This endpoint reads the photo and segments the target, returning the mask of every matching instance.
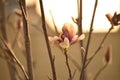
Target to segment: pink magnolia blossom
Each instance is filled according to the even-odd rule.
[[[112,24],[115,26],[120,25],[120,14],[118,14],[115,12],[113,16],[109,13],[107,14],[106,15],[107,18],[110,22]]]
[[[50,42],[54,44],[58,44],[61,46],[59,47],[65,48],[69,48],[70,46],[71,45],[77,42],[79,42],[79,41],[84,39],[85,37],[85,35],[84,34],[80,35],[81,36],[76,35],[74,28],[72,24],[66,22],[63,26],[62,29],[62,34],[59,35],[61,36],[48,37]]]

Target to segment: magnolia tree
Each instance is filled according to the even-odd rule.
[[[81,3],[77,6],[80,7],[80,13],[78,18],[73,18],[72,16],[71,20],[77,25],[78,29],[78,33],[76,33],[74,26],[69,22],[65,22],[60,33],[56,30],[57,35],[51,36],[48,34],[46,25],[45,20],[45,13],[42,0],[39,0],[40,5],[39,5],[41,13],[42,21],[41,20],[43,32],[45,37],[46,47],[47,47],[50,64],[52,73],[51,72],[52,77],[47,76],[49,80],[59,80],[58,76],[57,78],[57,73],[55,63],[56,65],[55,60],[57,59],[52,53],[51,46],[49,45],[57,45],[62,51],[65,57],[65,62],[67,69],[68,76],[67,80],[75,80],[76,70],[73,72],[71,68],[71,66],[69,62],[70,61],[79,69],[77,69],[79,72],[79,76],[77,76],[79,80],[89,80],[89,78],[87,78],[87,69],[92,60],[100,50],[102,48],[103,44],[107,37],[109,33],[113,30],[115,26],[119,26],[120,24],[120,14],[116,12],[112,16],[110,13],[106,13],[106,15],[105,15],[109,22],[110,22],[111,26],[108,31],[109,32],[106,32],[97,49],[96,49],[94,54],[89,57],[88,56],[88,51],[91,40],[91,36],[93,32],[93,27],[94,19],[98,3],[98,0],[95,1],[95,3],[92,18],[89,32],[86,34],[88,34],[86,38],[85,33],[83,33],[82,26],[82,1],[83,0],[77,1]],[[7,40],[7,38],[5,26],[5,17],[4,13],[5,11],[4,6],[5,8],[5,4],[4,0],[1,0],[0,3],[1,8],[3,8],[4,9],[0,9],[1,14],[0,21],[1,21],[0,24],[1,31],[0,36],[0,57],[4,59],[5,59],[8,64],[10,72],[11,80],[35,80],[34,75],[34,71],[32,59],[33,55],[31,51],[31,43],[30,38],[29,27],[28,23],[30,23],[27,16],[26,4],[24,0],[17,0],[20,10],[17,9],[13,11],[12,15],[10,14],[7,19],[9,20],[6,20],[10,23],[15,22],[15,24],[13,25],[16,31],[16,35],[12,45],[9,44]],[[75,59],[70,60],[72,59],[71,58],[68,52],[72,45],[76,44],[74,43],[80,43],[81,66],[80,64],[75,61]],[[103,70],[110,64],[111,60],[111,46],[108,46],[108,48],[106,52],[104,57],[105,63],[103,67],[99,69],[99,70],[93,78],[93,80],[97,80],[98,77]],[[18,44],[18,46],[21,47],[20,50],[21,48],[24,54],[25,52],[27,69],[26,69],[17,57],[13,49],[14,49],[15,44]],[[20,36],[20,31],[23,30],[24,36],[24,48],[22,45],[22,47],[18,40]],[[86,46],[85,48],[83,45],[84,39],[88,40],[84,43]],[[19,67],[22,72],[19,72],[18,67],[17,69],[16,65]],[[54,23],[55,21],[53,17],[51,17]],[[54,24],[55,29],[58,27]],[[13,17],[17,18],[14,21]],[[20,73],[24,75],[22,77],[20,74]],[[17,76],[18,78],[15,77]]]

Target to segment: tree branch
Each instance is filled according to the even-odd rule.
[[[56,74],[54,61],[53,60],[50,46],[49,42],[46,28],[45,19],[44,11],[43,4],[42,0],[39,0],[41,12],[42,20],[42,26],[44,33],[45,38],[48,51],[48,53],[51,65],[52,72],[53,80],[57,80]]]
[[[95,1],[94,9],[91,22],[89,34],[87,42],[86,50],[84,58],[81,72],[80,79],[81,80],[83,80],[85,67],[86,62],[88,53],[89,45],[90,45],[91,37],[93,29],[93,26],[95,14],[98,2],[98,0]]]
[[[34,79],[33,70],[32,56],[31,49],[31,44],[30,40],[29,29],[28,25],[27,20],[26,7],[25,0],[18,0],[18,2],[20,6],[22,12],[23,18],[23,26],[24,32],[25,44],[26,54],[27,64],[28,72],[29,80],[33,80]]]
[[[12,58],[14,62],[15,61],[19,67],[20,67],[23,72],[25,76],[26,80],[30,80],[28,78],[28,76],[23,66],[16,56],[15,55],[13,51],[12,50],[4,40],[0,37],[1,40],[5,47],[7,48],[7,52],[11,58],[11,60]],[[6,51],[5,49],[2,50]],[[13,65],[12,64],[12,66],[13,66]]]

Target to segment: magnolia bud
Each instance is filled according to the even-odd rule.
[[[107,19],[111,22],[110,23],[116,26],[120,24],[120,14],[118,14],[115,12],[113,16],[109,13],[107,14],[106,15]]]
[[[111,56],[112,51],[112,47],[109,45],[106,52],[105,57],[105,59],[106,63],[110,63],[112,58],[112,54]]]

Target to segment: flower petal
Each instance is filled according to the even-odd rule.
[[[54,38],[49,36],[48,38],[51,43],[53,43],[54,39]]]
[[[69,40],[67,37],[65,37],[63,43],[62,41],[59,45],[63,48],[69,48],[70,45]]]
[[[69,23],[66,22],[63,26],[62,29],[63,34],[66,38],[67,36],[70,41],[71,41],[72,37],[75,35],[75,31],[73,25]]]
[[[113,16],[109,13],[107,14],[106,15],[106,16],[112,25],[116,26],[120,24],[119,22],[120,20],[120,14],[118,14],[115,12]]]
[[[70,43],[73,44],[77,42],[78,40],[78,35],[77,35],[73,36],[73,37]]]
[[[78,39],[78,35],[74,35],[76,36],[73,36],[72,41],[74,41],[74,40]]]
[[[56,36],[54,36],[53,39],[56,40],[60,39],[60,37]]]
[[[56,44],[60,43],[61,39],[60,37],[56,36],[52,37],[48,37],[49,41],[54,44]]]
[[[83,35],[82,33],[78,39],[79,40],[83,40],[85,37],[84,33]]]

